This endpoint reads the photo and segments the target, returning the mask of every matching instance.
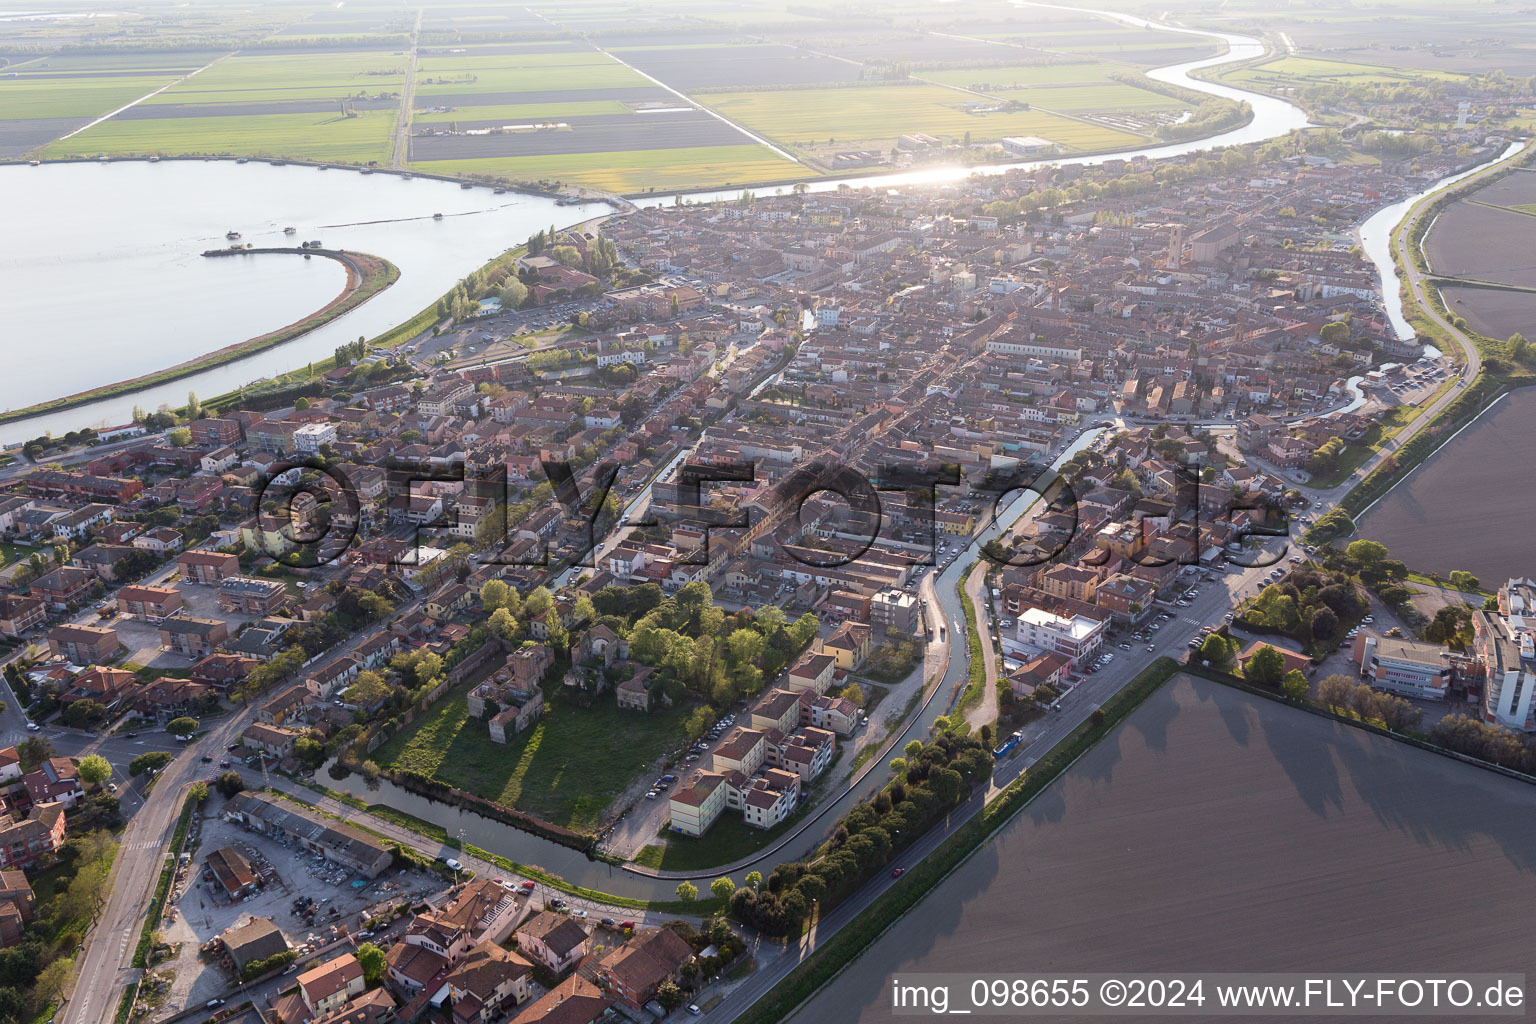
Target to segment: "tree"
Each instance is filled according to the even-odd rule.
[[[1291,670],[1285,674],[1281,684],[1281,690],[1284,696],[1293,700],[1302,700],[1308,695],[1309,687],[1306,677],[1300,670]]]
[[[221,773],[215,780],[215,786],[221,795],[228,799],[241,792],[245,787],[243,778],[239,772],[231,770]]]
[[[487,621],[487,628],[491,634],[502,640],[511,640],[516,634],[519,628],[516,620],[506,607],[497,607],[491,614]]]
[[[1323,342],[1338,345],[1349,340],[1349,328],[1347,324],[1341,321],[1334,321],[1324,325],[1320,332],[1320,336]]]
[[[356,680],[343,694],[344,702],[358,706],[369,706],[387,698],[392,690],[378,672],[365,670],[360,672]]]
[[[75,977],[75,961],[73,957],[65,958],[61,957],[44,966],[37,977],[34,988],[36,996],[44,1003],[55,1003],[61,1001],[66,995]]]
[[[1330,674],[1319,682],[1318,695],[1320,702],[1334,711],[1341,710],[1349,705],[1355,681],[1341,674]]]
[[[840,692],[839,697],[849,700],[861,707],[864,705],[865,696],[861,687],[855,683],[851,683]]]
[[[112,774],[112,767],[105,757],[98,754],[92,754],[81,758],[77,766],[79,776],[84,783],[89,786],[98,786],[107,780]]]
[[[520,308],[526,300],[528,295],[528,288],[515,277],[509,277],[498,295],[503,310],[508,310]]]
[[[168,765],[173,758],[172,753],[161,751],[151,751],[137,756],[130,761],[129,768],[129,776],[136,777],[149,771],[157,771]]]
[[[197,782],[187,789],[187,798],[195,805],[200,804],[206,801],[209,793],[207,782]]]
[[[759,889],[762,883],[762,876],[761,872],[754,870],[746,875],[744,879],[745,884],[751,887],[754,891]]]
[[[1243,668],[1245,678],[1260,685],[1275,686],[1280,684],[1285,674],[1285,659],[1278,649],[1266,644],[1262,646],[1249,657]]]
[[[1470,572],[1463,570],[1454,570],[1449,573],[1449,579],[1453,588],[1464,591],[1475,592],[1480,588],[1480,579]]]
[[[675,890],[677,897],[681,900],[687,902],[691,902],[697,899],[699,892],[698,888],[693,884],[687,881],[683,881],[678,884]]]
[[[710,885],[710,891],[716,897],[723,900],[729,900],[736,887],[734,881],[728,877],[721,877],[713,880]]]
[[[663,1008],[669,1012],[675,1010],[682,1005],[684,996],[678,985],[670,979],[666,979],[657,988],[656,998]]]
[[[1372,567],[1386,559],[1389,552],[1385,545],[1378,542],[1362,539],[1351,542],[1346,549],[1346,555],[1353,561],[1363,567]]]
[[[363,971],[365,983],[370,988],[375,986],[380,982],[387,964],[387,957],[385,951],[374,943],[365,942],[358,945],[354,954]]]
[[[187,396],[186,417],[188,421],[194,421],[200,418],[202,414],[202,408],[201,403],[195,391],[189,391]]]
[[[74,701],[67,705],[59,715],[64,724],[73,728],[88,728],[103,719],[106,714],[106,709],[95,700],[88,698]]]
[[[48,740],[40,737],[33,737],[25,740],[16,746],[20,762],[20,767],[23,774],[36,770],[42,763],[55,755],[56,751]]]
[[[1236,652],[1236,642],[1218,633],[1211,633],[1199,648],[1199,654],[1201,659],[1214,666],[1223,667],[1230,663]]]
[[[1317,608],[1312,615],[1310,625],[1312,637],[1316,639],[1329,639],[1335,635],[1338,624],[1337,615],[1326,605]]]
[[[200,726],[198,719],[187,716],[183,716],[170,720],[166,726],[166,731],[171,735],[179,739],[187,739],[197,732]]]

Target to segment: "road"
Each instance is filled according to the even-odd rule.
[[[408,157],[409,130],[411,125],[415,78],[418,60],[418,45],[425,8],[418,8],[412,31],[406,75],[397,122],[391,158],[391,164],[394,170],[405,170]]]
[[[112,1019],[123,985],[137,978],[139,971],[131,966],[134,949],[166,851],[170,843],[184,792],[189,785],[206,778],[207,770],[199,758],[223,756],[226,747],[238,741],[245,728],[254,721],[261,702],[255,701],[215,725],[164,768],[147,797],[128,821],[112,873],[108,903],[99,916],[78,965],[72,995],[56,1018],[57,1024],[105,1024]],[[362,632],[322,654],[322,660],[346,654],[364,639]],[[66,733],[44,729],[43,735],[62,747]],[[98,740],[102,744],[135,743],[131,740]],[[398,609],[404,613],[417,599],[413,598]]]

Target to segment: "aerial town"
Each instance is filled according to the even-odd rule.
[[[13,444],[0,464],[0,741],[0,1024],[500,1024],[827,1019],[835,977],[1054,778],[1152,700],[1248,700],[1224,719],[1305,711],[1379,742],[1443,754],[1519,788],[1536,773],[1536,552],[1497,559],[1498,578],[1428,560],[1362,524],[1436,452],[1532,376],[1524,336],[1498,337],[1456,294],[1534,289],[1430,264],[1419,247],[1448,178],[1487,190],[1530,176],[1519,124],[1536,79],[1472,79],[1433,98],[1374,91],[1367,118],[1214,149],[1033,164],[921,183],[754,186],[707,199],[580,196],[582,222],[540,229],[462,279],[404,333],[338,345],[333,358],[222,394]],[[841,152],[836,167],[871,166],[945,144],[914,130],[890,150]],[[1060,157],[1052,140],[1018,134],[1000,143],[1008,158]],[[450,121],[420,134],[465,141]],[[1412,135],[1362,125],[1416,122]]]

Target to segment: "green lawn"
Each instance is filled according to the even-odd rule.
[[[576,707],[555,693],[544,716],[513,742],[504,746],[493,742],[484,723],[469,719],[465,697],[473,682],[469,680],[449,691],[432,710],[377,750],[372,758],[383,767],[411,770],[539,817],[554,824],[588,832],[598,827],[609,804],[639,775],[656,770],[655,763],[664,754],[685,745],[687,709],[679,707],[646,715],[618,709],[609,695],[590,708]]]
[[[541,156],[430,161],[413,161],[413,166],[433,173],[495,175],[514,181],[551,180],[578,183],[619,192],[638,192],[650,187],[662,189],[692,185],[721,185],[806,177],[805,167],[778,156],[764,146],[751,144],[743,145]]]
[[[661,870],[702,871],[737,861],[769,846],[790,830],[817,801],[807,800],[783,822],[768,830],[759,829],[746,824],[739,811],[725,810],[703,837],[693,837],[667,832],[664,844],[645,846],[634,859],[635,863]]]

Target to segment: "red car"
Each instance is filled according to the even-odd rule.
[[[892,879],[899,878],[904,874],[905,868],[899,866],[892,869],[891,874]]]
[[[535,888],[535,883],[532,881],[524,881],[519,885],[522,890],[532,892]]]

